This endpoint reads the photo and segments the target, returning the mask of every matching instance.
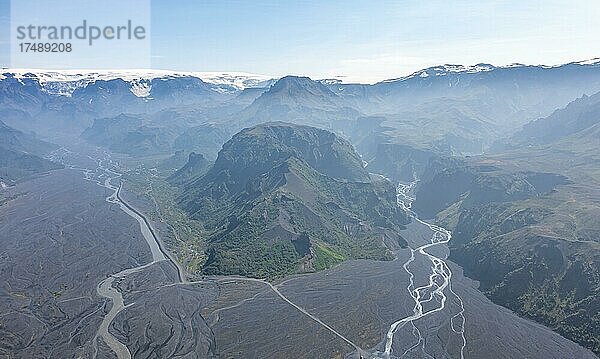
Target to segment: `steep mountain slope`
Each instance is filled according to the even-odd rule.
[[[106,147],[116,152],[139,156],[170,153],[173,147],[173,144],[178,134],[175,129],[168,127],[170,126],[160,127],[146,125],[144,120],[140,117],[127,115],[120,115],[113,118],[103,118],[94,120],[93,125],[82,132],[81,137],[87,141],[93,144]]]
[[[0,103],[4,109],[13,109],[23,111],[39,112],[44,107],[47,95],[36,80],[28,78],[18,79],[11,75],[5,75],[0,81]]]
[[[394,184],[386,181],[372,182],[350,144],[330,132],[310,127],[281,123],[269,123],[241,131],[223,146],[213,167],[203,176],[185,185],[180,201],[183,208],[195,218],[201,221],[210,232],[208,236],[209,255],[203,270],[208,273],[240,274],[258,277],[271,277],[288,273],[326,268],[346,258],[364,258],[387,259],[392,257],[390,250],[405,243],[396,231],[408,220],[396,204]]]
[[[354,85],[334,84],[329,87],[339,95],[347,99],[366,112],[381,112],[394,113],[409,106],[418,105],[438,99],[471,99],[475,98],[486,99],[481,109],[489,114],[503,110],[512,108],[511,114],[515,114],[520,120],[534,118],[546,114],[580,96],[598,92],[600,83],[600,60],[571,63],[552,67],[515,64],[510,66],[498,67],[487,64],[479,64],[474,66],[448,65],[437,66],[418,71],[406,77],[385,81],[372,85]],[[505,120],[515,122],[515,118]],[[498,104],[505,104],[502,109]],[[531,116],[527,118],[522,115]]]
[[[190,153],[183,150],[176,150],[175,153],[161,161],[157,168],[160,171],[166,174],[171,174],[175,173],[179,169],[185,166],[189,159]]]
[[[132,131],[142,126],[143,121],[142,118],[128,115],[120,115],[113,118],[105,118],[94,120],[93,125],[82,132],[81,137],[94,144],[112,147],[113,144],[122,142],[127,135],[127,132]]]
[[[518,65],[500,67],[484,64],[471,67],[452,65],[437,66],[419,71],[409,76],[372,85],[344,84],[334,81],[313,81],[309,78],[289,76],[281,79],[235,117],[241,119],[230,127],[235,131],[246,126],[267,122],[275,118],[295,123],[312,125],[333,130],[350,138],[358,137],[360,133],[356,122],[366,114],[377,119],[378,126],[370,141],[381,140],[383,144],[409,146],[411,151],[432,151],[439,154],[478,154],[483,152],[498,139],[511,133],[532,119],[548,115],[557,108],[563,106],[578,97],[600,91],[600,64],[596,62],[584,62],[554,67]],[[369,151],[360,150],[368,162],[377,162],[377,144],[373,144]]]
[[[84,129],[92,124],[95,118],[113,117],[123,114],[153,114],[170,108],[190,106],[200,109],[214,108],[221,106],[229,107],[237,105],[236,96],[241,90],[235,87],[222,88],[218,85],[210,84],[191,76],[167,76],[149,79],[141,78],[94,78],[77,82],[66,94],[48,88],[49,80],[43,80],[35,74],[28,73],[17,76],[8,72],[0,76],[0,102],[3,111],[21,111],[22,115],[10,123],[22,125],[20,129],[35,130],[39,132],[58,132],[62,129]],[[34,119],[34,121],[25,122],[26,118]]]
[[[537,168],[541,170],[560,173],[568,176],[575,182],[583,186],[597,184],[600,177],[600,169],[598,165],[600,161],[600,93],[589,97],[585,96],[574,101],[562,109],[557,110],[550,116],[529,123],[513,136],[505,140],[499,140],[495,148],[496,152],[494,156],[518,166]]]
[[[62,168],[61,165],[31,154],[19,151],[10,150],[0,146],[0,181],[9,183],[35,174]]]
[[[558,187],[556,193],[519,207],[542,214],[514,233],[507,235],[505,239],[512,239],[499,254],[491,257],[505,256],[508,250],[514,251],[515,263],[512,268],[522,268],[496,281],[502,283],[497,293],[498,300],[553,327],[562,334],[593,350],[596,354],[600,354],[600,305],[599,299],[600,227],[600,179],[600,95],[583,96],[549,116],[530,123],[506,142],[508,150],[494,155],[491,160],[516,168],[528,168],[541,171],[554,172],[568,177],[571,182],[568,186]],[[461,231],[466,232],[471,228],[504,218],[496,214],[491,209],[478,215],[474,213],[465,213]],[[524,280],[525,274],[533,268],[545,268],[541,273],[545,278],[535,278],[537,292],[529,292],[520,286],[533,280]],[[487,239],[480,245],[472,245],[464,256],[480,256],[480,249],[485,253],[487,247],[496,245],[498,241]],[[525,252],[519,252],[518,247],[509,243],[518,243],[537,246]],[[521,258],[518,253],[539,253],[533,257]],[[480,266],[474,265],[474,273],[481,270]]]
[[[600,248],[600,222],[597,215],[600,211],[600,191],[586,183],[579,183],[578,168],[570,171],[536,165],[535,153],[520,152],[520,162],[509,161],[507,157],[433,160],[423,176],[412,208],[425,217],[437,216],[437,220],[454,231],[451,245],[451,258],[464,268],[466,274],[480,281],[482,290],[495,302],[547,325],[567,337],[599,353],[600,349],[598,337],[600,330],[599,274]],[[560,174],[531,172],[531,169],[554,170]],[[559,156],[547,153],[550,159],[561,160]]]
[[[249,106],[239,114],[238,126],[243,127],[271,121],[273,119],[279,119],[293,123],[312,125],[324,128],[341,130],[353,119],[359,116],[359,112],[348,106],[344,100],[324,85],[307,77],[287,76],[277,81],[269,90],[263,93]]]
[[[194,179],[199,177],[206,173],[210,167],[211,163],[205,159],[203,155],[192,152],[189,155],[188,160],[183,167],[182,167],[170,176],[168,178],[169,182],[175,185],[182,185],[187,183]]]
[[[203,155],[212,160],[216,158],[218,153],[222,146],[232,135],[222,126],[208,123],[197,126],[188,129],[176,138],[173,145],[176,150],[183,150],[194,151]]]
[[[600,121],[600,92],[590,96],[584,96],[568,104],[565,108],[557,110],[550,116],[528,123],[510,139],[509,143],[513,147],[528,145],[542,145],[547,144],[579,134],[582,137],[586,137],[593,136]]]
[[[7,126],[4,122],[0,121],[0,180],[10,182],[34,174],[56,169],[63,167],[41,157],[59,146],[39,140],[32,136]]]
[[[13,150],[32,154],[40,156],[45,154],[59,147],[56,145],[43,141],[37,139],[31,135],[22,132],[8,126],[4,122],[0,121],[0,146]]]
[[[69,99],[69,103],[74,103],[79,110],[100,114],[104,116],[114,116],[124,113],[140,114],[157,112],[163,109],[187,105],[204,106],[213,106],[232,98],[237,91],[234,88],[233,93],[221,91],[212,85],[194,77],[166,77],[149,80],[142,79],[127,81],[120,78],[108,80],[98,80],[90,83],[83,87],[75,89]]]
[[[417,149],[427,149],[446,154],[475,154],[483,152],[496,140],[519,129],[522,125],[534,119],[550,115],[554,110],[585,94],[591,95],[600,91],[600,60],[552,67],[516,65],[508,67],[499,67],[483,64],[470,67],[455,65],[438,66],[418,71],[409,76],[372,85],[358,85],[333,84],[328,87],[354,108],[368,115],[376,115],[385,119],[380,125],[385,129],[384,133],[396,143],[407,145]],[[368,152],[367,158],[375,154]]]

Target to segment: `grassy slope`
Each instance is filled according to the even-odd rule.
[[[392,259],[392,255],[383,243],[383,238],[390,235],[386,231],[393,232],[404,218],[389,209],[395,207],[381,190],[368,183],[349,183],[336,181],[315,171],[300,161],[292,161],[285,173],[285,184],[245,203],[234,202],[223,211],[210,212],[214,216],[206,219],[214,230],[207,238],[210,256],[205,267],[206,272],[216,274],[238,274],[269,278],[296,272],[300,270],[318,270],[326,268],[348,258]],[[298,251],[293,244],[300,236],[307,236],[310,242],[309,254]],[[403,244],[401,239],[395,238],[398,243]]]

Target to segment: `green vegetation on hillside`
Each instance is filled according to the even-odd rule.
[[[406,244],[397,232],[407,221],[406,215],[397,207],[394,184],[384,180],[371,181],[351,145],[327,131],[281,123],[275,123],[244,130],[225,145],[213,167],[206,174],[186,183],[179,201],[191,216],[203,224],[207,231],[206,241],[209,255],[203,271],[213,274],[235,274],[271,278],[300,271],[309,271],[327,268],[347,258],[393,259],[390,250]]]
[[[502,162],[479,161],[474,159],[470,162],[447,162],[442,166],[432,166],[425,182],[421,184],[414,207],[431,214],[438,213],[438,221],[454,231],[451,243],[451,258],[462,266],[466,274],[480,281],[482,290],[495,302],[545,324],[567,337],[595,351],[600,352],[600,272],[596,264],[600,259],[600,223],[597,219],[598,205],[591,197],[581,197],[581,189],[560,175],[545,173],[507,171],[488,164],[502,165]]]

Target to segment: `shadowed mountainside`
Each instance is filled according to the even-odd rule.
[[[42,158],[42,156],[59,147],[58,146],[37,139],[33,136],[14,129],[0,121],[0,180],[4,180],[10,182],[34,174],[56,169],[62,168],[62,166]]]
[[[595,215],[599,211],[598,193],[590,196],[589,192],[583,195],[581,185],[560,174],[516,171],[504,161],[496,161],[489,159],[474,159],[467,161],[443,159],[432,161],[419,187],[413,208],[425,217],[437,216],[438,221],[453,231],[453,239],[450,243],[452,259],[464,267],[465,273],[481,282],[481,290],[495,302],[547,325],[565,336],[599,353],[598,338],[600,318],[598,318],[600,277],[596,263],[600,260],[600,243],[597,236],[600,231],[600,223]]]

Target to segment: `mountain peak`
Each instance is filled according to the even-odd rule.
[[[331,132],[310,126],[279,122],[269,122],[245,129],[240,132],[224,145],[216,160],[215,167],[219,169],[229,168],[231,173],[239,173],[243,177],[247,177],[248,173],[259,172],[265,168],[272,168],[291,157],[295,157],[306,162],[316,170],[333,178],[349,181],[369,181],[369,177],[362,165],[362,161],[350,143]]]
[[[205,273],[246,275],[261,278],[278,276],[305,270],[324,269],[346,258],[392,259],[387,243],[396,248],[407,244],[396,231],[409,221],[397,205],[394,185],[387,181],[372,182],[351,145],[331,132],[313,127],[280,122],[263,124],[242,130],[224,145],[213,167],[204,175],[185,184],[180,201],[186,211],[210,230],[208,257],[203,269]],[[245,257],[245,261],[231,261],[232,255]],[[382,238],[391,238],[395,243],[383,242]]]
[[[321,82],[312,80],[308,77],[298,76],[285,76],[275,82],[267,92],[263,93],[262,97],[278,97],[287,101],[301,103],[308,101],[312,101],[316,99],[330,105],[337,104],[338,96],[325,85]]]
[[[271,87],[270,91],[274,92],[283,91],[310,90],[314,92],[318,92],[331,93],[331,91],[324,85],[319,82],[315,81],[308,77],[302,76],[293,76],[289,75],[282,78],[276,81],[274,85]]]

